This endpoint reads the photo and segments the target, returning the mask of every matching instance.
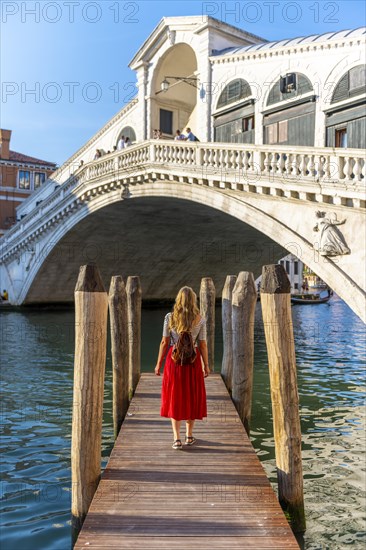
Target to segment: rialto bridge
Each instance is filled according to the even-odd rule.
[[[71,302],[79,266],[87,262],[97,262],[106,283],[113,274],[140,274],[145,299],[171,299],[182,284],[189,284],[197,288],[201,276],[212,276],[220,292],[226,275],[247,269],[259,275],[262,265],[275,262],[288,251],[296,255],[334,289],[361,318],[365,319],[365,218],[365,163],[358,150],[325,148],[236,144],[179,142],[162,140],[146,140],[83,165],[16,224],[1,241],[1,288],[7,288],[11,304],[25,304]],[[335,257],[322,250],[321,231],[314,231],[320,219],[324,219],[349,250]]]
[[[366,81],[365,28],[337,31],[270,42],[263,38],[208,16],[163,18],[132,59],[129,66],[136,74],[136,96],[123,98],[128,103],[17,208],[17,221],[0,240],[0,284],[13,304],[72,302],[79,265],[97,261],[106,282],[115,274],[140,274],[145,299],[171,299],[183,283],[197,287],[202,276],[212,276],[220,293],[226,275],[249,269],[259,276],[262,265],[277,261],[289,251],[299,258],[333,288],[361,318],[365,319],[365,166],[364,151],[366,140],[365,85]],[[201,142],[173,141],[176,130],[190,126]],[[129,137],[133,146],[114,152],[122,135]],[[152,140],[154,129],[161,129],[163,140]],[[97,148],[102,156],[94,161]]]

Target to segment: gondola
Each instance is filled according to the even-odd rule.
[[[326,303],[329,301],[332,296],[332,293],[329,293],[327,296],[321,297],[320,294],[312,293],[314,294],[295,294],[297,295],[292,294],[291,297],[291,303],[293,304],[306,305],[310,305]]]

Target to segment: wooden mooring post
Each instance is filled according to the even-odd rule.
[[[216,293],[214,284],[212,278],[206,277],[201,279],[200,292],[200,312],[202,316],[206,318],[207,330],[207,337],[208,357],[209,367],[212,372],[214,371],[214,352],[215,330],[215,307]]]
[[[237,277],[233,275],[228,275],[226,278],[222,293],[222,323],[223,345],[223,357],[222,361],[221,374],[225,384],[230,393],[232,390],[232,363],[233,359],[232,344],[233,339],[232,330],[232,293]]]
[[[290,292],[290,282],[282,265],[263,266],[261,285],[261,303],[269,366],[276,460],[278,482],[279,500],[283,509],[287,512],[294,532],[304,532],[306,527],[303,494],[303,480],[301,450],[301,434],[295,352],[291,311]]]
[[[97,267],[92,265],[81,266],[75,290],[75,351],[71,459],[72,481],[72,543],[74,544],[82,525],[99,482],[101,474],[101,443],[106,353],[107,331],[108,298]]]
[[[252,401],[254,357],[254,319],[257,294],[253,274],[249,272],[240,272],[238,276],[232,292],[232,349],[233,363],[232,386],[232,398],[239,415],[249,436]]]
[[[126,287],[127,301],[128,337],[129,357],[129,398],[131,399],[135,391],[140,377],[141,363],[141,317],[142,295],[140,280],[139,276],[128,276]]]
[[[114,437],[116,438],[118,434],[129,405],[129,360],[128,337],[127,302],[126,290],[122,276],[113,276],[111,280],[108,299],[109,299],[110,328],[111,336],[112,367],[113,379],[113,413]]]

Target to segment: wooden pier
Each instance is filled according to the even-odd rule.
[[[74,548],[113,549],[183,550],[234,549],[299,549],[298,545],[264,470],[252,446],[220,375],[212,374],[206,380],[208,418],[197,422],[194,431],[198,443],[181,451],[173,450],[170,420],[160,417],[160,397],[162,377],[143,373],[123,424],[77,540]],[[182,439],[184,439],[184,423],[182,423]]]

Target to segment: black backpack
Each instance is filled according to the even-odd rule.
[[[176,364],[181,365],[190,364],[194,362],[197,356],[191,332],[187,331],[181,331],[179,335],[177,343],[174,346],[172,352],[172,359]]]

